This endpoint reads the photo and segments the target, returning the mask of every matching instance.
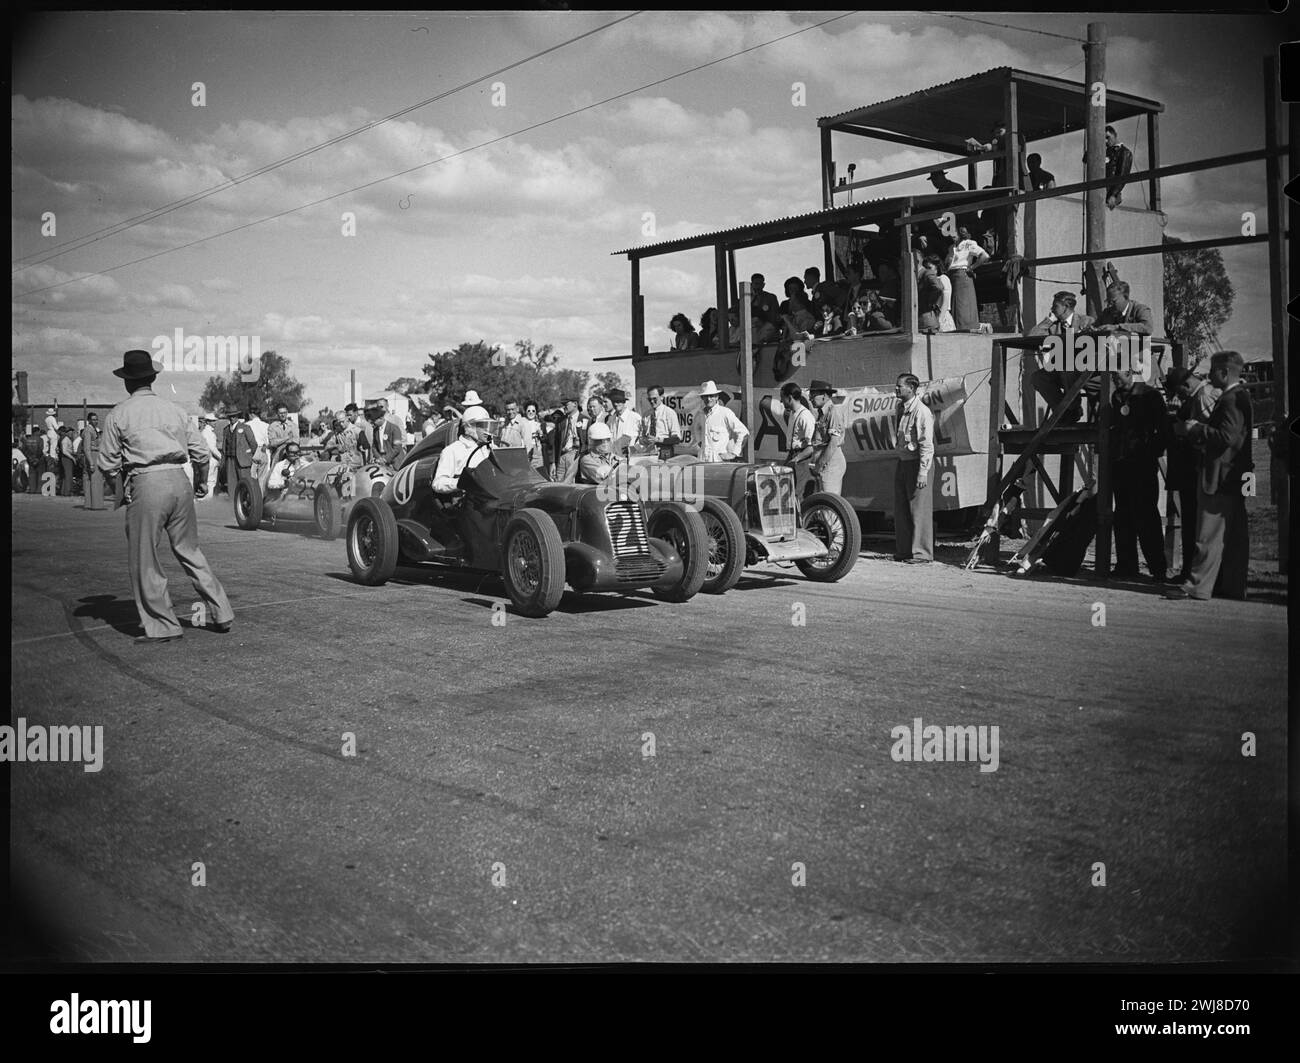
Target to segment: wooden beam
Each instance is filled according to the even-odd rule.
[[[823,209],[829,209],[833,206],[834,164],[832,156],[832,132],[830,128],[822,128],[820,132],[820,143],[823,199]]]
[[[1272,354],[1276,387],[1279,376],[1284,386],[1286,373],[1285,340],[1286,304],[1289,293],[1286,283],[1286,265],[1283,244],[1283,199],[1280,160],[1274,156],[1266,160],[1266,205],[1270,294]],[[1280,94],[1275,56],[1269,55],[1264,58],[1265,145],[1271,150],[1282,140],[1278,100]],[[1276,406],[1279,413],[1285,408],[1284,391],[1279,387]]]
[[[935,170],[948,170],[962,165],[994,160],[1000,156],[998,152],[990,152],[971,157],[950,158],[941,162],[835,187],[834,192],[842,192],[890,183],[910,177],[921,175],[927,175]]]
[[[1159,125],[1159,114],[1151,113],[1148,117],[1148,169],[1154,172],[1158,169],[1160,164]],[[1159,177],[1154,175],[1149,178],[1149,198],[1151,210],[1159,212],[1161,208],[1160,187]]]
[[[631,343],[633,356],[640,356],[644,349],[644,325],[640,295],[640,262],[638,258],[631,258]]]
[[[1186,242],[1175,244],[1147,245],[1141,247],[1106,250],[1091,253],[1063,255],[1024,261],[1024,267],[1053,265],[1076,262],[1099,261],[1107,259],[1138,256],[1152,254],[1180,254],[1207,248],[1241,245],[1267,242],[1270,236],[1266,233],[1248,237],[1241,236]]]
[[[1142,171],[1133,172],[1125,179],[1126,184],[1154,176],[1163,177],[1249,163],[1266,159],[1271,154],[1279,157],[1287,153],[1290,144],[1282,144],[1271,150],[1267,148],[1221,156]],[[965,209],[978,210],[1010,203],[1018,204],[1044,199],[1058,197],[1105,187],[1110,182],[1105,176],[1095,181],[1086,181],[1044,190],[1024,192],[1009,200],[992,198],[963,205]],[[912,215],[912,222],[935,219],[946,212],[938,209]]]
[[[728,267],[726,250],[721,246],[715,246],[715,292],[717,312],[715,319],[716,336],[718,340],[717,349],[726,349],[728,337]]]
[[[850,124],[827,127],[835,130],[901,145],[948,153],[959,149],[952,144],[895,132],[869,128]]]
[[[1088,23],[1084,87],[1084,103],[1087,122],[1085,162],[1089,187],[1086,192],[1085,229],[1085,250],[1089,253],[1100,252],[1106,245],[1106,218],[1105,187],[1096,183],[1105,176],[1106,162],[1104,129],[1107,119],[1105,102],[1106,54],[1106,25],[1100,22]],[[1085,285],[1087,293],[1086,311],[1095,321],[1103,308],[1096,300],[1101,293],[1095,291],[1095,285]]]
[[[904,224],[900,231],[900,257],[898,261],[901,303],[899,323],[904,333],[914,338],[918,335],[917,304],[917,284],[916,267],[911,248],[911,226]],[[904,208],[904,217],[911,212],[912,201],[909,197]]]

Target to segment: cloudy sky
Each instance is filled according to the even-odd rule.
[[[110,374],[124,350],[173,332],[255,335],[289,359],[315,405],[339,403],[350,368],[367,393],[421,369],[427,354],[480,338],[509,347],[518,338],[553,344],[563,365],[594,370],[593,357],[628,353],[628,261],[609,253],[642,242],[643,216],[653,212],[657,240],[820,208],[817,118],[1003,65],[1081,80],[1084,60],[1078,43],[1047,34],[1085,37],[1089,15],[980,15],[1014,29],[943,15],[860,13],[816,26],[842,12],[737,14],[648,12],[223,190],[221,185],[465,84],[630,13],[607,13],[343,14],[53,14],[39,17],[15,43],[12,127],[13,368],[29,371],[33,401],[115,400],[121,394]],[[1271,17],[1107,14],[1109,85],[1165,102],[1160,144],[1166,164],[1263,146],[1261,60],[1281,38],[1280,21]],[[1242,210],[1264,211],[1264,168],[1259,164],[1165,180],[1166,232],[1191,239],[1239,233]],[[715,299],[708,251],[649,262],[643,273],[650,346],[664,346],[667,318],[679,308],[694,317]],[[1239,297],[1220,340],[1255,357],[1269,353],[1265,245],[1223,251]],[[770,287],[819,259],[815,248],[742,252],[738,268],[766,272]],[[857,178],[924,165],[936,156],[860,139]],[[1081,139],[1067,136],[1035,146],[1060,183],[1081,179]],[[176,395],[194,410],[204,376],[176,374]],[[652,87],[675,73],[802,30],[795,36]],[[1130,119],[1119,130],[1144,168],[1146,134]],[[214,188],[220,190],[127,228],[120,224]],[[929,192],[925,179],[910,179],[880,193]],[[795,81],[806,84],[806,107],[791,104]],[[57,218],[57,236],[40,233],[46,211]],[[342,235],[344,211],[356,216],[356,235]],[[193,106],[193,83],[203,82],[206,106]]]

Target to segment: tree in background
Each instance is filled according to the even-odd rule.
[[[274,351],[266,351],[260,355],[260,372],[257,381],[245,382],[238,371],[232,372],[228,378],[210,377],[204,387],[198,403],[207,412],[214,412],[224,406],[236,407],[243,413],[251,402],[258,404],[264,415],[281,402],[291,410],[301,410],[306,403],[305,385],[289,374],[290,361]]]
[[[1184,364],[1193,369],[1213,352],[1218,330],[1231,316],[1235,290],[1227,274],[1220,250],[1215,247],[1163,255],[1163,283],[1165,330],[1168,336],[1183,343]],[[1180,238],[1164,236],[1166,246],[1184,243]]]
[[[579,397],[586,387],[589,376],[587,372],[557,368],[552,345],[535,346],[531,340],[522,340],[515,343],[516,355],[509,355],[498,345],[489,345],[482,341],[461,344],[454,350],[432,354],[423,369],[426,378],[419,389],[438,408],[448,404],[460,404],[467,389],[477,391],[488,409],[496,413],[502,413],[508,400],[534,400],[544,409],[556,406],[562,397]]]
[[[620,374],[615,371],[603,371],[596,374],[592,392],[603,394],[615,389],[627,391]]]

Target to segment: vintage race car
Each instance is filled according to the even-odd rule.
[[[530,464],[523,449],[490,449],[487,457],[461,473],[459,498],[434,493],[432,483],[439,457],[457,429],[454,424],[434,432],[410,452],[379,498],[360,499],[351,510],[346,537],[348,563],[356,580],[376,586],[390,579],[398,562],[501,574],[514,607],[525,616],[544,617],[559,605],[566,583],[577,592],[650,590],[663,599],[680,602],[692,598],[704,583],[708,541],[700,515],[676,503],[659,506],[650,521],[641,502],[602,499],[596,487],[547,481]]]
[[[283,487],[267,487],[271,471],[282,457],[288,444],[281,444],[272,451],[270,460],[257,478],[242,474],[233,495],[234,514],[239,527],[248,530],[259,528],[264,520],[273,526],[281,522],[311,522],[320,536],[328,540],[336,538],[342,531],[354,504],[359,499],[379,495],[394,474],[392,467],[379,463],[357,465],[330,459],[312,460],[287,476]],[[301,446],[303,456],[319,455],[319,447]]]
[[[661,461],[655,448],[632,448],[611,486],[602,486],[603,493],[613,495],[619,483],[627,483],[626,495],[642,498],[652,516],[656,505],[672,500],[699,510],[709,537],[709,563],[703,591],[720,594],[737,584],[743,568],[763,563],[794,564],[809,580],[836,582],[854,568],[861,548],[861,528],[855,511],[842,496],[826,492],[797,497],[795,472],[789,465],[699,461],[695,456],[679,455]]]

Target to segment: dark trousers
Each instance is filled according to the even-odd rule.
[[[1182,484],[1178,488],[1179,512],[1181,527],[1181,545],[1182,551],[1180,569],[1180,578],[1184,580],[1190,577],[1195,554],[1197,533],[1198,499],[1198,490],[1196,482]]]
[[[1112,466],[1112,492],[1114,508],[1114,530],[1116,569],[1137,572],[1139,543],[1151,575],[1162,577],[1168,572],[1158,506],[1158,467],[1156,461],[1126,460],[1114,462]]]
[[[61,457],[62,473],[62,480],[59,493],[64,496],[72,496],[73,492],[75,470],[74,465],[74,459],[65,456]]]
[[[29,460],[30,469],[29,480],[27,488],[27,493],[39,494],[41,489],[41,481],[45,466],[45,458],[39,455]]]
[[[928,482],[924,488],[917,488],[920,466],[920,460],[904,461],[900,460],[896,467],[894,486],[894,518],[896,533],[895,560],[917,559],[933,561],[933,543],[932,484]]]

